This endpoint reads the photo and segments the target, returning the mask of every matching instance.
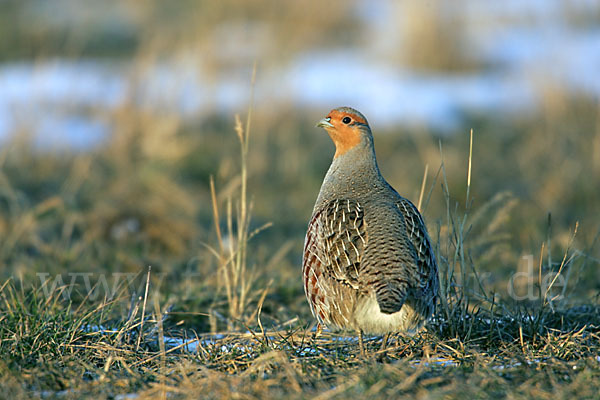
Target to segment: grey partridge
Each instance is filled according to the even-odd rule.
[[[321,187],[306,234],[303,255],[303,276],[305,292],[312,312],[318,322],[318,331],[324,326],[335,329],[354,330],[359,334],[361,350],[364,355],[363,334],[386,335],[397,332],[412,335],[419,331],[433,314],[438,290],[438,274],[436,261],[422,216],[411,202],[398,194],[382,176],[377,164],[371,130],[365,117],[357,110],[347,107],[340,107],[333,110],[316,125],[326,130],[336,147],[335,155]]]

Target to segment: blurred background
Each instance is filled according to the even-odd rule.
[[[422,209],[441,258],[452,259],[451,218],[466,215],[464,244],[487,289],[504,297],[514,272],[528,272],[527,255],[533,255],[536,274],[541,254],[543,271],[568,270],[568,288],[558,292],[578,302],[597,299],[600,289],[598,233],[600,222],[600,2],[592,0],[422,1],[364,0],[342,1],[156,1],[2,0],[0,4],[0,222],[2,274],[36,281],[36,273],[143,271],[150,263],[163,280],[161,289],[182,311],[217,309],[226,301],[219,282],[219,260],[206,248],[217,246],[209,186],[210,176],[214,176],[222,229],[226,231],[228,203],[235,214],[242,168],[234,115],[245,119],[253,103],[247,164],[252,229],[273,223],[250,240],[247,263],[257,292],[274,280],[265,308],[274,320],[308,314],[300,278],[301,251],[306,223],[334,150],[328,136],[313,125],[333,107],[348,105],[363,111],[373,128],[381,171],[399,192],[417,204],[425,175]],[[472,179],[467,199],[469,130],[473,129]]]

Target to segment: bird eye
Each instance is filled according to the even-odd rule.
[[[351,118],[347,116],[343,118],[342,121],[345,124],[347,124],[351,122]]]

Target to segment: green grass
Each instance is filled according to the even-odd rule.
[[[396,338],[383,356],[377,339],[366,342],[370,355],[365,360],[360,357],[356,340],[336,340],[337,335],[325,334],[316,340],[304,328],[305,324],[294,321],[282,329],[261,331],[255,323],[248,333],[228,332],[218,339],[207,341],[211,334],[185,336],[185,331],[175,326],[162,328],[164,310],[157,306],[146,317],[141,344],[137,347],[140,330],[141,314],[128,319],[109,317],[117,303],[103,303],[75,308],[61,300],[60,289],[47,298],[39,290],[19,291],[12,282],[2,288],[3,311],[1,353],[2,383],[6,397],[41,396],[76,398],[96,396],[107,398],[120,394],[137,393],[144,397],[169,394],[178,398],[196,397],[200,392],[212,398],[227,397],[292,397],[297,398],[362,396],[375,397],[427,395],[434,398],[466,396],[502,398],[509,393],[516,396],[593,398],[598,390],[600,313],[598,308],[560,312],[541,310],[530,319],[519,313],[492,316],[484,312],[468,313],[468,317],[453,315],[450,320],[437,319],[428,332],[413,338]],[[171,346],[160,346],[160,339],[166,333],[201,345],[193,353]],[[112,329],[100,332],[89,328],[101,325]]]
[[[528,227],[532,220],[548,218],[546,212],[521,217],[532,210],[518,192],[487,193],[481,171],[490,172],[481,153],[505,148],[506,155],[521,151],[522,139],[509,135],[502,140],[483,131],[474,131],[472,153],[469,134],[443,140],[375,135],[383,172],[393,170],[397,158],[416,166],[430,164],[426,182],[419,183],[424,166],[400,181],[396,174],[387,174],[402,193],[411,193],[415,203],[421,197],[440,268],[441,302],[426,332],[413,338],[396,337],[385,354],[379,350],[379,337],[368,340],[369,357],[361,358],[354,338],[331,333],[313,339],[313,322],[300,283],[300,253],[305,225],[329,156],[329,148],[316,150],[326,138],[302,129],[284,138],[257,130],[250,136],[250,120],[235,120],[226,134],[218,125],[192,126],[173,132],[140,128],[152,123],[130,110],[120,116],[134,128],[91,153],[61,154],[39,152],[26,142],[14,142],[2,153],[1,215],[3,282],[0,292],[0,381],[5,397],[106,398],[135,393],[143,397],[195,398],[201,393],[210,398],[326,398],[337,397],[520,398],[594,398],[600,388],[600,310],[598,292],[595,222],[585,218],[575,226],[552,220]],[[517,261],[527,250],[535,255],[525,287],[515,285],[517,295],[532,293],[534,297],[518,301],[506,291],[512,274],[522,270]],[[301,157],[291,152],[294,142],[309,134],[314,138]],[[506,182],[502,169],[486,179]],[[553,157],[562,158],[563,148],[555,147]],[[530,198],[546,195],[531,188]],[[198,346],[187,351],[181,342]],[[169,145],[155,146],[167,136]],[[583,203],[583,208],[594,209],[597,205]],[[579,177],[569,183],[579,188]]]
[[[329,138],[313,124],[330,110],[306,110],[302,114],[289,104],[274,110],[256,108],[241,118],[212,117],[192,122],[139,109],[133,99],[114,111],[97,110],[103,119],[111,122],[113,137],[91,152],[41,152],[28,139],[28,132],[15,132],[15,140],[0,147],[0,398],[117,398],[121,395],[173,398],[597,398],[600,391],[600,221],[600,117],[597,99],[575,97],[550,88],[538,113],[514,119],[499,119],[492,115],[466,115],[468,130],[445,136],[426,131],[375,131],[375,144],[382,173],[399,192],[420,205],[432,238],[440,270],[441,294],[436,314],[424,333],[413,338],[395,337],[385,353],[379,350],[380,338],[367,339],[368,357],[362,359],[354,337],[328,332],[313,339],[313,320],[301,284],[301,250],[308,219],[334,149]],[[250,21],[269,30],[262,65],[272,66],[305,48],[354,45],[363,37],[352,10],[343,4],[276,2],[267,7],[260,1],[170,4],[155,1],[129,5],[118,21],[107,29],[96,11],[54,27],[52,18],[31,19],[26,6],[10,1],[0,20],[0,59],[115,58],[139,54],[132,63],[142,67],[165,54],[213,54],[216,28],[225,20],[234,26]],[[417,24],[405,26],[407,63],[420,70],[469,71],[486,68],[457,50],[464,27],[441,20],[436,8],[413,6]],[[247,62],[234,58],[209,60],[211,68]],[[103,18],[114,21],[114,7],[104,7]],[[262,39],[249,25],[249,42]]]

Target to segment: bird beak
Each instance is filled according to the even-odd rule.
[[[326,129],[329,128],[333,128],[334,126],[334,125],[330,123],[331,118],[329,117],[328,117],[321,119],[316,125],[316,127],[321,127]]]

